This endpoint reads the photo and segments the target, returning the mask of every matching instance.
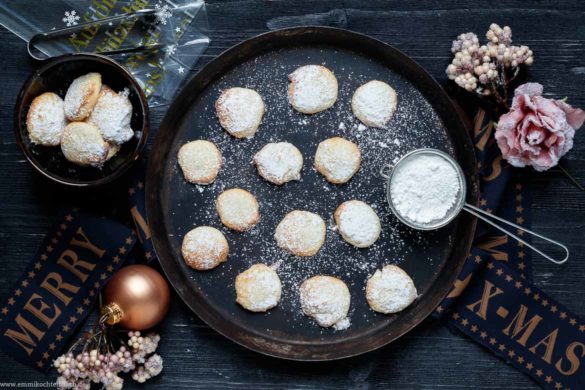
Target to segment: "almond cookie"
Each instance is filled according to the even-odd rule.
[[[333,73],[325,67],[320,65],[307,65],[298,68],[288,76],[290,83],[288,89],[288,100],[295,110],[307,114],[313,114],[328,109],[336,102],[338,94],[338,83]]]
[[[347,285],[341,280],[335,277],[318,275],[310,278],[304,281],[300,287],[300,297],[302,309],[304,314],[315,319],[318,324],[323,327],[329,327],[333,326],[338,329],[346,329],[349,324],[347,316],[350,306],[351,297]]]
[[[351,200],[343,203],[338,207],[334,214],[334,218],[339,231],[344,240],[356,247],[361,248],[365,248],[374,244],[380,236],[381,230],[380,220],[375,211],[367,204],[358,200]]]
[[[350,180],[353,175],[358,171],[361,164],[361,153],[359,147],[355,144],[345,139],[338,137],[333,137],[321,142],[318,146],[315,156],[315,168],[330,182],[336,184],[343,184]]]
[[[399,267],[394,265],[386,265],[381,270],[377,270],[369,279],[366,286],[366,298],[370,306],[374,311],[385,314],[396,313],[401,311],[407,307],[414,301],[417,296],[417,291],[413,282],[409,275]]]
[[[280,142],[276,143],[270,143],[266,145],[254,156],[253,161],[256,165],[259,173],[264,179],[277,185],[281,185],[292,180],[299,180],[301,171],[303,164],[303,157],[299,150],[292,144],[285,142]]]
[[[48,146],[55,146],[60,144],[61,137],[64,129],[67,124],[67,120],[64,111],[64,102],[59,96],[51,92],[46,92],[36,97],[32,102],[27,115],[27,128],[30,139],[32,143]]]
[[[233,188],[225,191],[219,195],[216,201],[216,208],[222,223],[229,228],[238,231],[247,231],[256,225],[260,219],[259,205],[255,197],[247,191],[239,188]]]
[[[293,210],[287,214],[277,226],[275,232],[275,238],[279,247],[297,256],[313,256],[319,251],[325,241],[326,233],[326,226],[322,218],[318,215],[307,211]]]
[[[102,84],[101,74],[93,72],[79,77],[74,80],[68,89],[64,101],[64,109],[66,117],[71,121],[79,121],[83,120],[89,116],[97,102],[100,92]]]
[[[227,260],[229,249],[228,243],[222,232],[215,228],[208,226],[200,226],[189,231],[184,237],[181,250],[185,263],[190,267],[200,271],[211,270]]]
[[[372,80],[357,88],[352,97],[352,111],[357,118],[366,125],[372,127],[381,128],[385,127],[396,111],[397,105],[397,95],[394,89],[384,82],[376,80]]]
[[[281,296],[281,282],[276,272],[270,267],[264,264],[255,264],[236,277],[235,286],[237,298],[236,302],[246,309],[253,312],[264,312],[274,307],[279,303]]]
[[[128,90],[126,89],[118,94],[106,85],[102,85],[97,102],[86,122],[93,124],[99,128],[104,139],[110,143],[121,144],[129,140],[133,137],[134,133],[130,126],[133,108],[128,96]]]
[[[216,113],[219,119],[221,126],[230,134],[238,138],[250,138],[254,136],[261,122],[265,109],[264,103],[260,95],[255,91],[251,89],[235,87],[223,91],[215,103]]]
[[[106,160],[110,148],[108,143],[103,139],[99,130],[96,126],[83,122],[72,122],[64,128],[61,140],[61,150],[66,159],[75,164],[85,166],[93,166],[100,167]]]
[[[191,183],[207,185],[214,182],[222,165],[222,155],[218,148],[211,142],[204,140],[195,140],[180,147],[178,154],[178,163],[182,170],[186,180]]]

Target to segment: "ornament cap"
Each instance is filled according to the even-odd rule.
[[[120,306],[116,302],[112,302],[102,307],[101,312],[102,316],[104,317],[103,321],[108,325],[114,325],[120,322],[123,317],[123,312]]]

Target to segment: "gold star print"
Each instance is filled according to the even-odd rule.
[[[100,276],[101,281],[102,280],[105,280],[107,277],[108,276],[104,273],[103,272]]]
[[[579,331],[581,332],[585,332],[585,325],[580,325],[579,327]]]
[[[83,309],[82,307],[78,307],[76,310],[78,314],[82,314],[83,313]]]
[[[48,259],[48,256],[46,254],[42,254],[40,258],[44,261]]]
[[[39,262],[37,262],[37,264],[36,262],[34,266],[35,268],[35,269],[39,270],[42,266],[43,265]]]
[[[545,379],[545,380],[547,383],[551,383],[553,379],[552,378],[551,376],[547,376]]]
[[[106,267],[108,272],[113,272],[113,266],[111,265],[109,265]]]
[[[520,184],[516,184],[515,188],[517,189],[515,190],[521,190],[522,189],[522,185]]]
[[[75,323],[77,320],[77,318],[73,316],[71,316],[69,320],[70,323]]]
[[[480,204],[482,206],[486,206],[487,204],[487,200],[485,199],[481,199]]]
[[[23,292],[19,289],[16,289],[15,292],[15,296],[20,296],[22,293]]]
[[[61,230],[65,230],[67,229],[67,225],[65,224],[60,224],[60,228]]]
[[[456,320],[460,318],[460,317],[458,313],[453,313],[452,316],[452,318]]]
[[[516,212],[518,213],[522,213],[524,209],[523,208],[522,206],[517,206],[516,208]]]
[[[506,349],[504,344],[500,344],[498,348],[499,350],[503,352],[505,349]]]
[[[70,214],[65,217],[66,221],[71,222],[73,220],[73,216]]]
[[[68,325],[66,324],[67,325],[63,325],[62,329],[64,332],[68,332],[70,329]]]
[[[517,358],[517,362],[521,364],[522,363],[524,362],[524,358],[520,356]]]
[[[536,374],[536,375],[540,377],[544,374],[543,373],[541,369],[537,369]]]
[[[49,244],[46,248],[47,252],[51,252],[53,251],[53,247],[50,245]]]
[[[490,262],[490,264],[489,262],[487,266],[489,269],[493,269],[494,268],[494,264]]]
[[[560,382],[556,382],[555,384],[555,388],[557,389],[561,389],[562,387],[562,386]]]
[[[471,331],[475,333],[476,332],[478,331],[478,327],[476,325],[472,325],[471,330]]]
[[[126,253],[126,249],[124,247],[120,247],[119,250],[120,254],[124,254]]]
[[[503,274],[503,270],[502,269],[498,269],[496,272],[497,275],[500,276]]]
[[[571,318],[569,322],[571,326],[572,324],[573,326],[576,325],[577,321],[573,318]]]
[[[521,202],[522,200],[522,195],[517,195],[516,197],[516,201]]]
[[[518,229],[516,233],[518,234],[516,235],[522,236],[524,235],[524,231],[519,229]]]
[[[54,343],[50,343],[49,346],[48,346],[50,350],[55,350],[56,347]]]
[[[30,278],[34,278],[36,275],[34,271],[30,271],[29,273],[28,271],[28,277]]]
[[[515,352],[512,350],[511,349],[508,353],[508,355],[511,359],[512,358],[515,356]]]
[[[131,242],[133,241],[131,237],[127,237],[125,241],[127,245],[128,243],[128,245],[133,243]]]
[[[145,256],[147,259],[151,259],[152,255],[151,252],[147,252],[146,251]]]
[[[519,263],[518,265],[518,267],[520,270],[524,270],[525,268],[525,263],[521,262],[523,263]]]
[[[469,323],[469,321],[468,320],[464,318],[461,322],[463,326],[467,326]]]
[[[522,287],[522,283],[520,281],[516,281],[518,282],[515,282],[515,286],[516,288],[520,288]]]
[[[525,257],[525,252],[521,251],[519,252],[518,253],[518,257],[522,259]]]
[[[495,345],[496,343],[496,339],[494,338],[490,338],[489,344],[490,343],[491,345]]]
[[[477,255],[476,257],[475,255],[475,261],[476,263],[480,263],[481,261],[481,257]]]
[[[120,257],[118,256],[114,256],[113,258],[113,262],[117,264],[120,260]]]
[[[84,298],[83,303],[83,305],[89,305],[91,301],[87,298]]]
[[[57,244],[58,242],[59,241],[55,238],[51,239],[51,241],[53,244]]]
[[[42,361],[38,361],[37,364],[38,367],[41,368],[43,367],[43,362]]]
[[[131,195],[135,194],[135,192],[134,188],[130,188],[128,191],[128,194]]]
[[[436,312],[440,313],[443,312],[444,308],[443,310],[442,306],[439,305],[436,309]]]
[[[47,359],[49,358],[49,354],[46,352],[44,352],[42,356],[43,356],[43,359]]]
[[[527,363],[526,367],[529,371],[533,369],[533,367],[534,367],[532,363]]]
[[[58,237],[61,237],[62,235],[63,234],[59,231],[57,231],[56,234]]]
[[[483,340],[484,339],[487,337],[487,333],[484,331],[483,330],[480,334],[480,336]]]
[[[567,314],[565,312],[561,312],[560,314],[560,318],[562,319],[566,319],[567,318]]]
[[[556,313],[557,311],[557,307],[558,306],[554,305],[550,307],[552,308],[550,309],[552,313]]]
[[[511,282],[513,279],[510,275],[506,275],[505,279],[507,282]]]
[[[517,242],[518,247],[524,248],[522,247],[524,247],[524,243],[521,242]]]
[[[10,297],[8,300],[8,304],[11,305],[13,305],[15,302],[14,298]]]
[[[516,223],[521,225],[522,224],[524,223],[524,218],[522,217],[517,217],[516,219]]]
[[[543,307],[545,307],[549,304],[548,300],[544,299],[541,303]]]
[[[139,181],[141,182],[138,182],[137,187],[141,189],[145,186],[144,185],[143,182]]]
[[[92,298],[95,294],[94,290],[90,290],[89,294]]]
[[[97,289],[98,289],[100,285],[99,282],[95,282],[94,284],[94,288]]]
[[[533,298],[536,302],[537,301],[540,299],[540,296],[537,292],[536,294],[534,294]]]
[[[9,311],[7,307],[3,307],[2,310],[1,309],[3,315],[6,315]]]
[[[63,338],[61,334],[57,334],[56,336],[56,340],[59,341],[61,341]]]
[[[486,211],[486,212],[490,214],[494,211],[490,208],[487,208]]]
[[[526,295],[530,295],[532,291],[530,288],[526,288],[525,287],[524,292]]]
[[[21,285],[26,288],[29,284],[29,282],[25,280],[21,282]]]

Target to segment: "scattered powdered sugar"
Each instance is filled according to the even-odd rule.
[[[225,308],[231,316],[252,326],[258,327],[258,313],[249,319],[235,301],[234,285],[236,276],[258,262],[274,266],[282,284],[282,297],[277,307],[262,315],[269,335],[277,327],[281,335],[313,334],[317,336],[333,332],[333,328],[321,328],[303,314],[300,303],[299,286],[307,279],[316,275],[331,275],[343,280],[351,291],[352,301],[349,314],[354,331],[365,326],[372,326],[386,320],[383,316],[375,316],[365,301],[364,287],[368,277],[385,264],[403,264],[427,268],[431,275],[440,264],[439,259],[431,255],[438,244],[438,238],[433,234],[411,230],[397,220],[391,213],[386,200],[384,180],[379,176],[379,168],[414,149],[428,147],[449,151],[451,147],[442,123],[427,100],[410,84],[387,68],[345,51],[335,52],[316,49],[308,55],[306,51],[287,49],[258,57],[234,68],[212,84],[195,102],[181,122],[164,174],[169,180],[162,189],[162,195],[168,199],[168,228],[170,245],[177,249],[184,234],[195,226],[208,225],[216,227],[223,232],[230,245],[229,259],[211,272],[201,273],[188,269],[184,271],[193,281],[191,288],[200,289],[211,305]],[[334,227],[333,213],[344,202],[353,199],[364,201],[373,208],[380,219],[382,229],[379,240],[366,249],[359,249],[345,242],[337,232],[327,229],[324,245],[313,257],[294,257],[278,246],[274,236],[277,225],[292,210],[305,210],[319,215],[328,227]],[[297,68],[308,63],[322,63],[334,72],[339,82],[339,99],[331,108],[313,115],[305,115],[293,110],[287,99],[288,75]],[[214,104],[221,91],[238,86],[257,90],[266,104],[266,112],[256,135],[249,139],[237,139],[222,130],[215,114]],[[397,109],[386,129],[367,129],[351,112],[351,97],[356,88],[373,78],[385,80],[400,93]],[[207,186],[192,185],[185,182],[174,156],[182,144],[195,139],[205,139],[215,143],[224,157],[224,163],[215,182]],[[318,144],[331,137],[343,137],[360,147],[362,161],[360,169],[347,183],[340,185],[331,184],[313,167]],[[259,176],[257,168],[249,162],[257,152],[268,143],[289,142],[299,148],[304,160],[300,179],[278,187]],[[252,193],[258,201],[262,217],[260,223],[244,233],[235,232],[222,226],[214,204],[220,193],[231,188],[243,188]],[[365,66],[351,69],[340,64],[352,61]],[[225,295],[233,293],[233,307],[226,306]],[[422,292],[427,288],[426,281],[415,281]],[[284,65],[281,60],[283,55],[293,58]]]
[[[357,247],[362,248],[370,246],[378,239],[381,230],[380,221],[373,209],[368,205],[361,201],[352,200],[342,204],[338,219],[339,231],[346,240]]]
[[[401,216],[413,222],[425,224],[438,221],[445,217],[456,203],[460,189],[460,179],[458,173],[451,163],[441,156],[435,155],[414,155],[402,161],[393,174],[390,191],[393,204]]]
[[[134,133],[130,126],[133,108],[128,96],[129,92],[127,88],[121,92],[117,93],[105,85],[103,85],[97,102],[87,121],[93,124],[99,128],[105,141],[121,144],[129,140],[133,137]]]
[[[277,143],[270,143],[265,146],[255,155],[253,160],[256,164],[261,175],[270,182],[280,185],[292,180],[300,180],[300,172],[303,165],[303,158],[298,149],[293,145],[287,142],[279,142]]]

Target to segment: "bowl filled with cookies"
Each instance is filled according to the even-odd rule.
[[[38,70],[26,81],[17,98],[14,116],[14,125],[16,138],[28,161],[43,175],[56,182],[70,186],[87,187],[106,184],[121,176],[138,159],[147,139],[149,122],[148,117],[149,112],[146,98],[140,86],[130,73],[119,64],[105,56],[94,54],[69,54],[52,59]]]

